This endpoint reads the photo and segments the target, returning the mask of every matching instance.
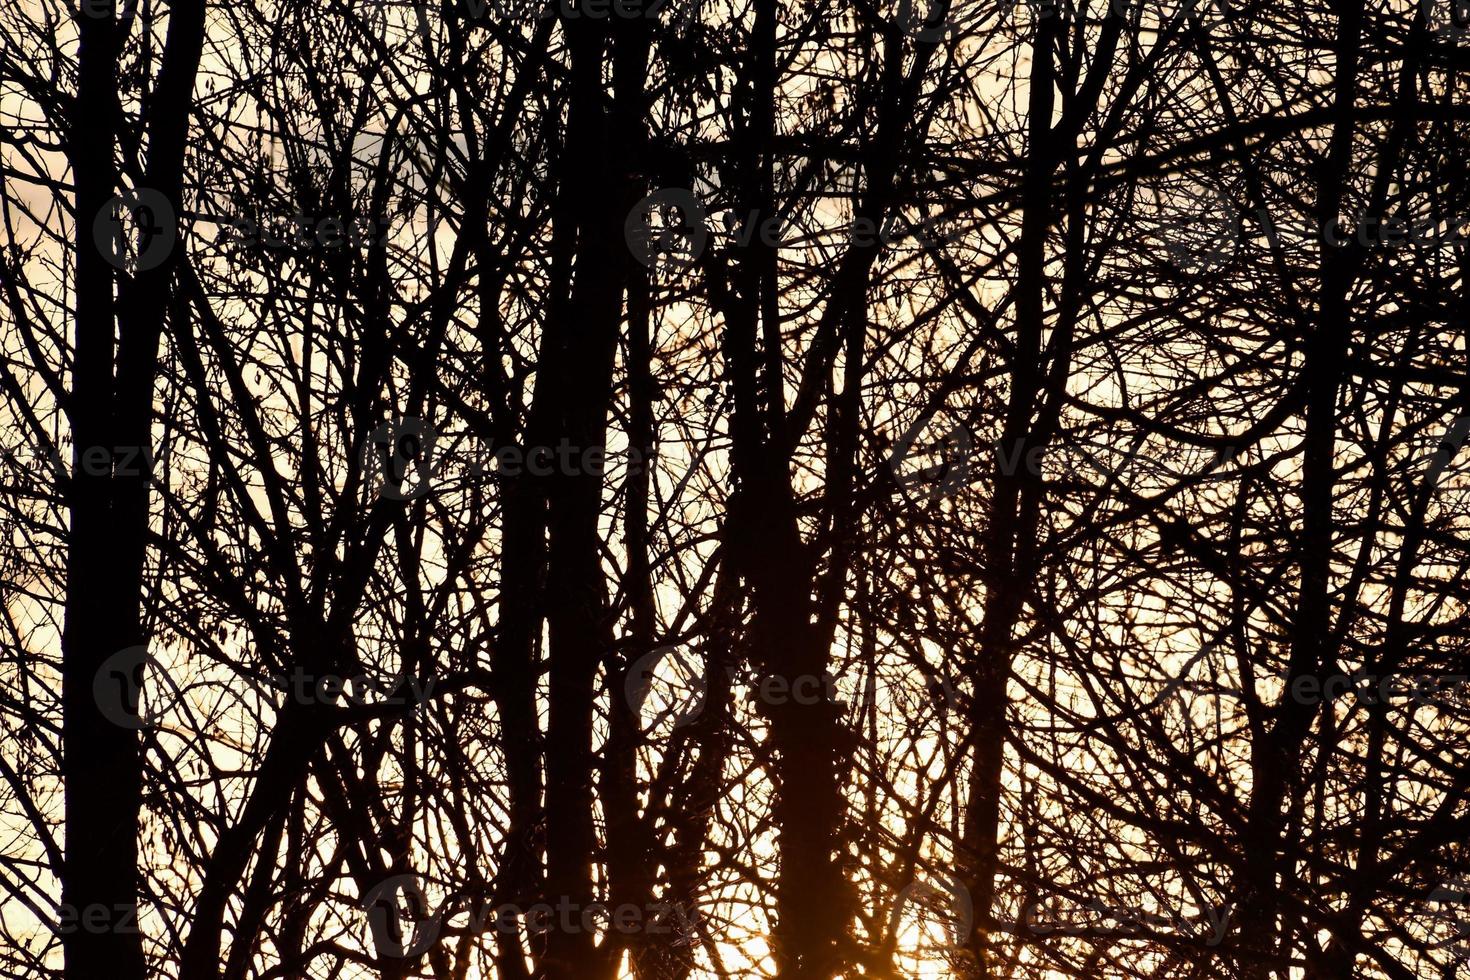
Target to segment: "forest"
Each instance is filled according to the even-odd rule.
[[[1470,978],[1470,109],[1470,2],[1448,0],[0,0],[0,977],[30,980],[908,980],[1377,980]]]

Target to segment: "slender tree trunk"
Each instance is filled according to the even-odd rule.
[[[999,863],[999,832],[1005,748],[1008,737],[1008,686],[1014,655],[1014,631],[1023,611],[1031,569],[1017,555],[1034,536],[1035,528],[1020,526],[1024,503],[1029,474],[1024,467],[1010,473],[996,472],[986,540],[986,596],[969,721],[974,747],[957,864],[976,913],[970,947],[980,977],[992,977],[994,965],[988,931]],[[1033,439],[1032,423],[1042,379],[1046,244],[1053,220],[1052,181],[1056,158],[1053,148],[1054,67],[1052,55],[1061,18],[1056,15],[1038,18],[1029,89],[1027,157],[1022,189],[1022,224],[1018,255],[1016,316],[1017,332],[1009,403],[1000,445],[1029,448]]]
[[[105,17],[79,17],[78,89],[68,150],[75,182],[75,356],[68,410],[73,442],[63,650],[63,775],[65,782],[66,849],[62,900],[79,919],[91,910],[104,909],[110,928],[102,931],[78,928],[64,935],[66,974],[70,980],[92,980],[105,976],[141,980],[146,976],[140,934],[136,931],[138,884],[137,857],[141,775],[137,732],[105,718],[94,695],[94,679],[108,656],[137,641],[136,595],[131,612],[114,586],[110,472],[103,473],[87,450],[102,446],[111,460],[114,335],[113,271],[93,238],[94,219],[107,207],[116,185],[112,149],[116,140],[112,110],[116,89],[116,34],[109,10]],[[126,709],[135,716],[138,675],[110,680],[124,685]]]
[[[603,69],[607,38],[606,20],[575,16],[565,21],[572,59],[566,171],[562,189],[578,232],[570,298],[563,323],[550,326],[559,345],[553,391],[560,417],[558,446],[570,446],[570,465],[560,460],[550,483],[546,604],[550,666],[546,812],[548,905],[570,907],[569,914],[558,913],[548,937],[545,966],[551,980],[608,977],[616,965],[595,943],[595,936],[583,924],[582,913],[594,903],[593,864],[598,841],[594,823],[593,777],[598,768],[592,749],[596,681],[603,666],[611,662],[613,645],[601,557],[600,521],[604,468],[597,463],[606,449],[615,352],[622,313],[624,254],[621,204],[626,176],[617,164],[603,107]]]
[[[635,712],[623,695],[629,664],[655,648],[656,610],[649,551],[648,506],[654,444],[653,396],[654,384],[651,374],[651,285],[648,270],[625,248],[622,263],[627,286],[627,338],[625,348],[629,426],[626,434],[629,451],[624,492],[624,547],[627,557],[627,592],[631,615],[628,633],[620,655],[608,659],[609,729],[601,773],[600,794],[606,816],[606,859],[610,906],[650,908],[654,899],[655,843],[639,807],[637,752],[642,737]],[[644,100],[650,37],[646,19],[619,20],[615,25],[613,121],[621,152],[621,170],[626,174],[646,173]],[[662,978],[672,958],[666,940],[677,938],[673,931],[650,933],[647,929],[625,936],[611,929],[608,933],[609,958],[615,963],[624,944],[629,948],[634,977]],[[640,181],[626,180],[618,210],[626,215],[636,206],[646,190]]]
[[[1302,370],[1308,387],[1299,494],[1302,511],[1299,588],[1293,621],[1284,691],[1292,692],[1298,678],[1317,675],[1337,657],[1325,647],[1331,632],[1329,587],[1332,551],[1337,405],[1350,329],[1348,293],[1353,277],[1348,249],[1325,240],[1320,243],[1318,324],[1307,341]],[[1276,724],[1252,746],[1252,787],[1245,838],[1245,895],[1239,904],[1239,935],[1244,956],[1240,973],[1251,980],[1287,976],[1285,938],[1296,931],[1284,924],[1278,881],[1291,870],[1283,853],[1287,816],[1300,783],[1303,749],[1315,707],[1288,694],[1282,698]],[[1340,6],[1334,47],[1338,60],[1334,96],[1334,130],[1320,178],[1314,226],[1325,229],[1335,226],[1347,188],[1346,180],[1353,151],[1362,11],[1362,0],[1346,0]]]

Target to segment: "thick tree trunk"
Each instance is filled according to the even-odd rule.
[[[123,712],[135,717],[144,664],[137,657],[132,677],[97,678],[104,661],[121,649],[148,645],[141,604],[149,522],[154,384],[159,341],[169,308],[181,203],[184,147],[204,29],[204,4],[195,0],[172,5],[162,64],[148,113],[148,156],[143,188],[166,199],[174,214],[143,216],[170,249],[162,261],[140,270],[113,307],[113,272],[93,231],[116,188],[114,162],[118,34],[111,12],[92,9],[79,17],[78,89],[68,150],[76,183],[76,356],[69,410],[73,440],[63,656],[63,777],[65,782],[66,862],[63,872],[63,904],[77,910],[79,927],[64,936],[66,973],[77,980],[108,976],[141,980],[146,971],[138,922],[138,842],[142,773],[137,730],[104,716],[94,684],[123,684]],[[107,927],[97,931],[84,924],[102,911]],[[114,314],[120,326],[114,375]]]

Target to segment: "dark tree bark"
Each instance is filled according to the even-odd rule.
[[[143,776],[137,731],[103,715],[96,684],[123,684],[123,711],[136,719],[145,664],[136,657],[131,677],[99,677],[107,658],[127,648],[146,649],[151,639],[144,620],[143,597],[153,471],[154,388],[160,339],[171,303],[182,200],[185,146],[204,31],[204,3],[187,0],[172,5],[161,67],[146,118],[148,149],[140,192],[151,191],[168,204],[173,214],[143,213],[135,217],[148,226],[142,234],[163,236],[170,249],[163,261],[122,277],[114,307],[114,274],[96,232],[117,186],[117,56],[123,37],[110,2],[79,14],[78,90],[68,148],[75,181],[75,240],[76,352],[68,411],[73,439],[63,658],[64,777],[66,788],[66,867],[63,873],[63,902],[79,911],[83,926],[65,936],[67,976],[90,979],[104,974],[139,980],[146,975],[138,919],[138,838]],[[84,925],[88,910],[105,910],[108,927],[100,932]],[[138,244],[140,252],[157,248],[146,236]]]

